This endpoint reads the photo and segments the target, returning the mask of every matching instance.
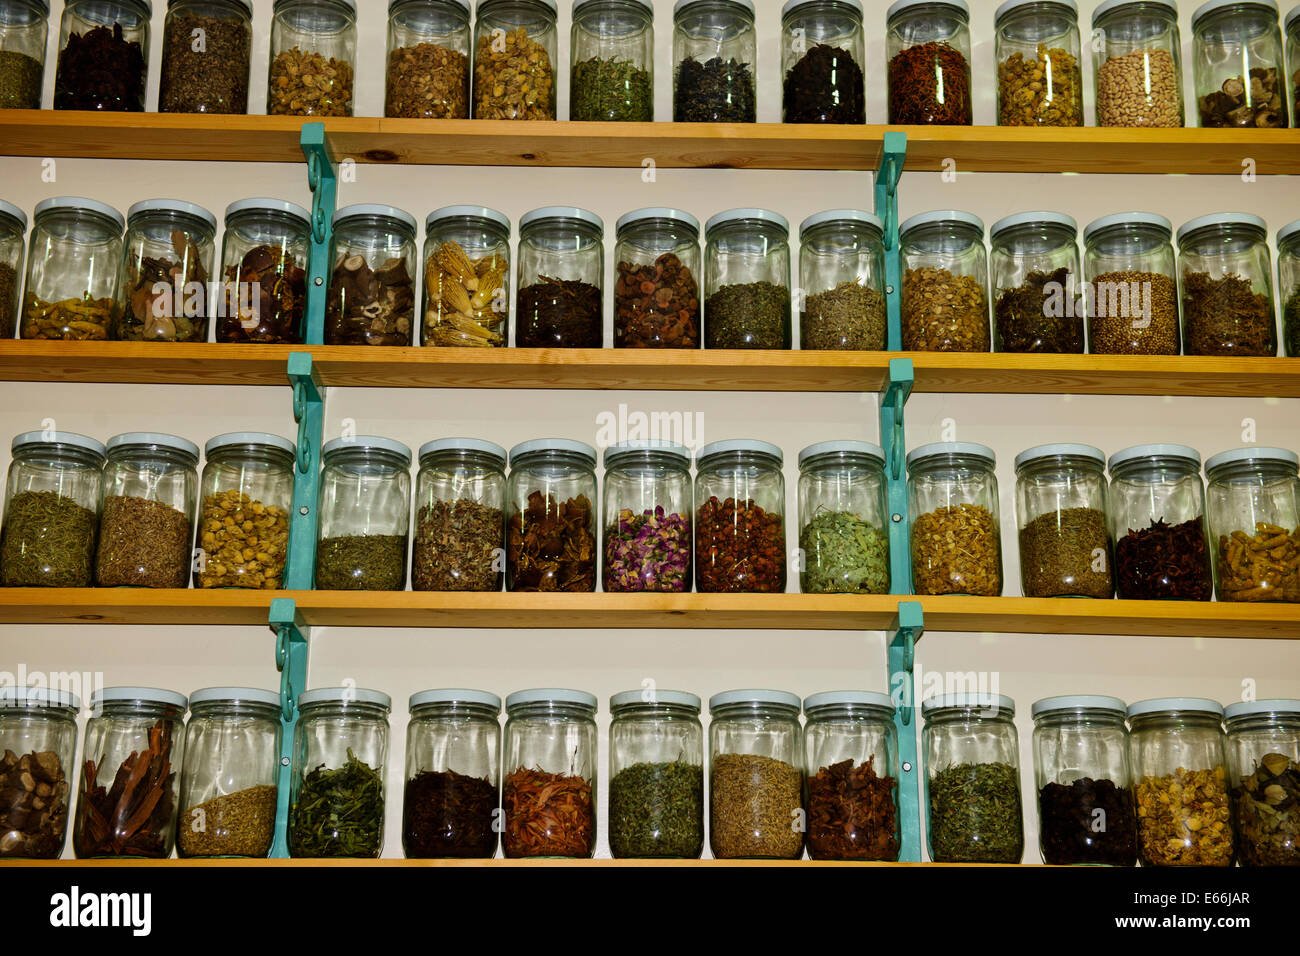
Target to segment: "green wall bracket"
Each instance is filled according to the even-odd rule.
[[[906,469],[905,405],[911,393],[914,379],[914,367],[911,359],[895,358],[889,361],[887,380],[879,395],[880,439],[885,455],[885,471],[889,525],[891,592],[895,594],[911,594],[911,576]]]
[[[276,634],[276,664],[281,676],[281,737],[278,776],[278,798],[274,840],[270,855],[277,858],[288,858],[287,827],[292,775],[293,745],[297,713],[297,700],[306,687],[309,629],[303,626],[297,614],[295,600],[288,598],[277,598],[272,601],[269,612],[269,622],[272,632]]]
[[[311,213],[311,251],[306,304],[307,309],[303,341],[309,345],[323,345],[325,307],[332,256],[332,222],[335,210],[337,193],[337,177],[333,158],[326,136],[324,123],[306,123],[302,128],[300,144],[308,165],[308,182],[313,194]]]
[[[888,131],[884,134],[880,162],[875,177],[875,212],[884,224],[883,236],[885,252],[885,281],[887,312],[887,348],[891,351],[902,350],[901,327],[901,260],[899,242],[899,223],[897,201],[897,189],[905,163],[907,147],[906,133],[899,131]]]
[[[921,860],[920,833],[920,782],[921,770],[916,739],[913,674],[915,645],[924,631],[922,605],[914,601],[900,601],[898,607],[898,613],[888,636],[889,681],[895,704],[895,725],[898,749],[898,790],[901,834],[900,861],[917,862]]]
[[[310,590],[313,586],[316,543],[320,452],[323,434],[323,395],[310,352],[293,352],[288,358],[288,375],[292,388],[294,417],[298,424],[297,447],[293,495],[293,510],[290,515],[289,548],[284,578],[285,590]]]

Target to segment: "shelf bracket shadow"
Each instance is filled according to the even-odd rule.
[[[899,860],[918,863],[921,859],[920,836],[920,772],[914,715],[915,688],[913,671],[915,646],[924,632],[923,606],[917,601],[899,601],[897,616],[888,634],[888,669],[891,694],[895,703],[895,727],[897,735],[899,805],[901,842]]]
[[[278,793],[274,839],[270,856],[276,858],[288,858],[287,829],[291,785],[294,733],[297,716],[297,701],[306,687],[310,629],[304,626],[297,612],[295,601],[289,598],[277,598],[272,601],[269,611],[269,625],[276,638],[276,666],[280,673],[281,715],[281,735],[278,774]]]

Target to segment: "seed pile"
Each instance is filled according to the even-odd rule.
[[[972,276],[955,274],[944,269],[928,267],[905,270],[902,304],[902,339],[904,351],[925,351],[988,352],[990,347],[988,307],[984,285]]]
[[[1089,318],[1090,349],[1095,354],[1176,355],[1180,352],[1178,307],[1174,279],[1163,274],[1133,271],[1116,271],[1097,275],[1093,281],[1094,299]]]
[[[1078,507],[1049,511],[1031,520],[1019,533],[1020,557],[1024,597],[1079,597],[1110,598],[1113,593],[1113,581],[1110,566],[1110,542],[1105,514],[1098,509]]]
[[[386,84],[385,116],[403,118],[430,118],[469,119],[469,58],[459,51],[429,42],[422,42],[413,46],[394,48],[389,57]]]
[[[351,116],[354,78],[352,65],[347,61],[294,47],[279,52],[271,63],[267,113],[271,115],[316,116]]]
[[[273,841],[278,791],[274,785],[259,785],[216,797],[191,807],[180,815],[177,835],[179,855],[183,857],[266,857]]]
[[[137,496],[112,495],[104,497],[95,569],[96,583],[102,587],[184,588],[190,572],[190,551],[192,532],[190,516],[165,503]]]
[[[1017,51],[1001,62],[998,68],[999,94],[999,126],[1012,126],[1078,127],[1083,125],[1083,110],[1081,72],[1077,58],[1064,49],[1039,44],[1035,56],[1031,57]]]
[[[1097,120],[1100,127],[1152,127],[1175,128],[1184,126],[1178,69],[1173,57],[1168,51],[1160,49],[1139,49],[1123,55],[1109,58],[1099,67],[1097,81]]]
[[[473,103],[475,119],[540,120],[555,120],[554,73],[550,56],[545,47],[530,37],[523,27],[507,31],[502,37],[486,31],[480,36],[474,61]]]

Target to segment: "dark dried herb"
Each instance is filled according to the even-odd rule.
[[[0,760],[0,858],[54,859],[60,855],[64,846],[69,805],[69,786],[58,754],[53,751],[33,751],[20,756],[7,748]]]
[[[603,335],[602,293],[598,287],[582,281],[539,276],[539,282],[521,288],[518,293],[516,317],[516,346],[522,348],[601,348]]]
[[[146,60],[139,42],[126,40],[120,22],[110,26],[97,26],[83,34],[70,33],[64,48],[59,54],[56,72],[53,108],[59,110],[84,110],[140,112],[144,110]]]
[[[403,590],[405,586],[407,539],[406,535],[346,535],[323,539],[318,543],[315,576],[315,588],[322,590],[349,590],[392,591]]]
[[[687,57],[678,64],[674,84],[674,122],[715,122],[754,123],[756,118],[756,102],[754,78],[748,64],[733,58],[725,61],[716,56],[702,63],[693,57]]]
[[[201,16],[177,11],[167,18],[164,30],[159,96],[159,112],[229,114],[246,114],[248,110],[251,38],[250,28],[241,18]],[[197,37],[202,37],[202,43],[195,49]]]
[[[1202,517],[1170,526],[1162,518],[1151,522],[1148,528],[1138,530],[1130,529],[1116,544],[1116,584],[1119,599],[1211,601],[1213,587],[1209,552]]]
[[[816,44],[795,63],[784,79],[784,122],[795,124],[865,124],[865,88],[863,71],[849,51],[824,44]]]
[[[800,769],[779,759],[763,755],[721,753],[713,757],[710,780],[710,847],[716,859],[755,858],[795,859],[802,856],[804,837],[798,813],[802,808],[803,775]]]
[[[74,834],[74,850],[78,858],[116,856],[162,858],[170,853],[167,838],[175,805],[174,776],[171,763],[172,731],[170,722],[160,718],[148,732],[148,750],[130,753],[117,770],[111,788],[107,789],[97,781],[105,758],[85,760],[83,788],[77,807],[78,822]]]
[[[610,784],[609,833],[611,852],[615,858],[669,858],[694,859],[701,855],[704,840],[703,767],[682,761],[656,763],[642,762],[626,767],[613,777]]]
[[[575,121],[653,121],[653,84],[650,72],[625,59],[593,57],[573,64],[571,74],[571,91],[570,118]]]
[[[752,283],[724,285],[707,298],[705,305],[705,347],[712,349],[789,349],[791,309],[789,289],[766,281]]]
[[[43,76],[43,63],[35,58],[14,50],[0,50],[0,109],[39,109]]]
[[[512,591],[549,591],[594,592],[596,577],[596,546],[593,530],[592,506],[588,498],[582,495],[562,501],[540,491],[534,491],[529,494],[525,508],[510,515],[507,535],[508,589]]]
[[[22,491],[14,496],[4,517],[3,530],[0,534],[0,582],[6,587],[88,587],[92,585],[92,565],[95,547],[96,514],[73,500],[53,492]]]
[[[1233,823],[1238,839],[1238,850],[1242,866],[1300,866],[1300,762],[1283,753],[1271,752],[1259,759],[1232,790]]]
[[[504,515],[500,509],[492,508],[469,499],[451,501],[436,501],[420,508],[417,517],[412,562],[412,588],[421,591],[500,591],[503,575]]]
[[[944,42],[928,42],[901,50],[890,61],[888,69],[889,124],[940,125],[972,125],[972,109],[970,89],[971,75],[968,60],[958,49]]]
[[[420,771],[407,781],[404,794],[403,845],[407,858],[490,858],[496,853],[498,838],[493,821],[498,805],[498,790],[489,780],[449,771]]]
[[[1040,841],[1044,862],[1050,865],[1097,864],[1119,866],[1133,866],[1137,857],[1136,816],[1132,791],[1107,779],[1095,780],[1085,777],[1068,784],[1048,783],[1038,792]]]
[[[302,342],[306,297],[306,272],[288,250],[276,245],[258,245],[245,254],[238,266],[228,266],[225,275],[230,299],[222,310],[216,334],[217,342],[249,342],[261,344],[298,344]],[[255,293],[259,299],[246,310],[241,301]]]
[[[1284,312],[1284,330],[1286,355],[1293,357],[1300,357],[1300,285],[1297,285],[1292,291],[1286,301]]]
[[[614,346],[628,348],[698,348],[700,304],[698,284],[690,269],[673,253],[663,253],[650,265],[636,265],[630,262],[618,262],[614,295]]]
[[[845,281],[828,290],[808,296],[801,317],[800,334],[802,350],[853,350],[880,351],[886,349],[887,337],[886,302],[884,296],[875,288],[853,281]]]
[[[13,266],[5,262],[0,262],[0,333],[5,337],[10,337],[14,335],[17,321],[19,282],[17,274]]]
[[[292,857],[377,857],[381,849],[384,805],[381,772],[360,761],[348,747],[346,764],[338,769],[326,770],[324,763],[304,775],[295,801],[291,807],[288,828],[289,851]]]
[[[162,502],[135,496],[111,495],[104,498],[95,568],[96,583],[102,587],[184,588],[190,573],[192,526],[189,515]]]
[[[874,755],[856,766],[850,758],[820,769],[808,779],[808,827],[807,840],[810,857],[817,860],[859,860],[896,861],[900,850],[895,798],[896,780],[890,776],[879,777],[874,771]]]
[[[324,336],[325,345],[407,346],[411,344],[411,333],[415,315],[415,285],[403,257],[388,258],[376,269],[371,269],[364,256],[357,254],[341,256],[334,268],[327,300]]]
[[[957,764],[935,773],[928,782],[929,800],[929,833],[932,859],[936,862],[1018,863],[1023,853],[1023,824],[1018,772],[1009,764],[995,763]]]
[[[520,767],[505,778],[503,796],[504,820],[503,849],[507,858],[552,856],[590,858],[595,849],[596,827],[593,788],[588,781],[577,775],[547,772]]]
[[[1008,353],[1079,354],[1084,353],[1084,324],[1081,310],[1066,309],[1063,291],[1073,287],[1074,281],[1067,267],[1048,273],[1036,270],[1028,272],[1022,285],[1001,290],[994,307],[995,350]]]
[[[1046,512],[1030,521],[1019,532],[1020,558],[1024,597],[1079,597],[1110,598],[1113,594],[1113,582],[1110,566],[1110,541],[1104,512],[1091,508],[1065,508]]]
[[[207,284],[209,278],[195,242],[187,233],[173,228],[170,238],[175,259],[142,256],[131,250],[124,272],[122,302],[114,311],[113,338],[123,341],[155,341],[206,342],[208,334]],[[202,291],[192,296],[196,287]]]
[[[723,501],[713,495],[697,509],[695,535],[696,557],[696,587],[699,592],[781,593],[785,591],[786,579],[784,522],[781,515],[765,510],[750,499],[742,501],[732,498]]]
[[[1246,356],[1267,357],[1276,356],[1277,350],[1272,302],[1268,295],[1254,292],[1249,279],[1233,273],[1214,280],[1208,272],[1184,272],[1182,279],[1182,305],[1186,354],[1206,356]]]

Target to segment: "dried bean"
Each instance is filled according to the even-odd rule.
[[[1149,127],[1178,128],[1184,125],[1177,64],[1170,52],[1160,49],[1139,49],[1104,61],[1098,69],[1097,84],[1097,120],[1100,127]]]

